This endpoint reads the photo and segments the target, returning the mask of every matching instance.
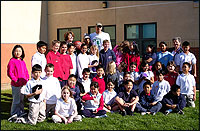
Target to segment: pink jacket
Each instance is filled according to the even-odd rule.
[[[62,80],[63,78],[63,74],[64,74],[62,70],[61,57],[60,59],[61,56],[59,52],[58,52],[55,54],[51,49],[51,52],[50,50],[46,56],[47,62],[47,64],[50,63],[54,65],[54,71],[53,76],[57,78],[60,77]]]
[[[26,65],[24,61],[20,59],[19,60],[14,58],[11,58],[7,66],[7,75],[11,80],[11,85],[16,87],[20,87],[26,84],[29,79],[29,75]]]
[[[62,63],[61,67],[62,65],[62,70],[64,74],[63,75],[63,80],[67,80],[70,74],[70,69],[73,69],[72,61],[70,56],[68,54],[64,55],[62,53],[60,59],[61,57],[61,65]]]

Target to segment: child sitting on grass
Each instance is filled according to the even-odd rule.
[[[155,95],[155,102],[163,101],[162,100],[164,95],[166,95],[170,90],[170,85],[168,81],[164,80],[164,76],[165,72],[162,70],[158,70],[156,73],[157,78],[158,80],[154,82],[152,89],[152,90]]]
[[[77,105],[77,109],[79,113],[82,107],[81,103],[80,90],[77,84],[76,85],[77,78],[74,74],[70,74],[70,76],[68,78],[67,84],[69,87],[73,95],[74,100],[75,99]]]
[[[186,105],[186,101],[184,97],[184,95],[180,94],[180,86],[176,85],[174,85],[171,87],[171,91],[164,96],[162,101],[163,105],[163,109],[165,110],[165,115],[167,115],[173,111],[178,113],[179,114],[184,114],[183,109]]]
[[[88,93],[82,97],[82,100],[86,102],[82,103],[84,104],[84,111],[83,109],[82,114],[86,117],[96,118],[103,117],[107,117],[106,112],[107,111],[103,110],[104,105],[103,96],[101,93],[100,94],[98,90],[99,87],[97,82],[92,82],[90,86],[90,92]]]
[[[61,94],[61,98],[57,100],[55,110],[55,115],[52,116],[52,118],[55,123],[59,123],[64,122],[65,124],[72,123],[74,121],[82,121],[82,117],[79,115],[78,115],[76,103],[74,99],[73,100],[73,95],[68,86],[64,86],[62,89]]]
[[[108,112],[109,112],[113,109],[111,109],[113,104],[114,104],[114,101],[117,94],[114,90],[115,86],[115,85],[112,79],[109,79],[107,83],[107,89],[103,92],[104,104],[104,108],[102,108]]]
[[[126,80],[124,83],[125,88],[126,90],[122,92],[119,93],[115,99],[115,101],[117,104],[117,105],[113,107],[113,109],[114,111],[118,109],[119,108],[120,110],[120,114],[121,112],[122,116],[124,116],[128,114],[129,115],[134,115],[133,113],[135,109],[136,105],[139,100],[139,98],[136,92],[134,91],[136,90],[132,90],[133,86],[133,81],[131,80]]]
[[[153,92],[150,90],[152,89],[150,81],[145,82],[143,85],[143,89],[145,89],[141,92],[139,100],[140,106],[137,107],[138,111],[141,112],[141,115],[150,114],[154,115],[161,109],[162,105],[160,102],[155,102],[155,96]]]

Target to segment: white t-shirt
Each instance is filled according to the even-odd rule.
[[[88,55],[89,59],[89,65],[92,65],[92,61],[97,60],[99,64],[99,59],[96,55],[90,54],[92,55]],[[91,67],[90,70],[91,73],[97,73],[93,71]],[[95,66],[94,68],[96,68]]]
[[[78,82],[82,83],[82,84],[84,88],[85,92],[90,92],[90,89],[91,79],[85,80],[82,78],[78,80],[80,81]]]
[[[41,94],[40,94],[38,99],[37,99],[33,96],[27,99],[31,102],[43,102],[41,101],[45,100],[46,93],[46,89],[44,81],[42,79],[36,80],[33,78],[27,82],[26,86],[23,87],[24,89],[21,93],[25,95],[27,95],[33,93],[32,90],[34,86],[38,85],[42,85],[42,89],[43,89]]]
[[[47,63],[47,61],[45,55],[38,52],[36,52],[32,57],[31,61],[32,67],[36,64],[39,64],[42,68],[41,78],[44,78],[46,74],[45,71],[45,67]]]
[[[135,81],[139,80],[139,76],[138,72],[131,72],[130,77],[133,78],[131,79]]]
[[[105,48],[103,46],[103,41],[106,40],[108,40],[110,44],[109,48],[112,50],[111,42],[110,39],[110,35],[108,33],[102,32],[98,34],[95,32],[93,33],[91,33],[90,36],[91,41],[93,45],[97,45],[97,46],[99,50],[99,51]]]
[[[45,83],[47,92],[46,95],[46,104],[56,104],[57,98],[58,100],[61,96],[61,89],[59,81],[56,77],[50,76],[51,77],[46,77],[43,79]]]
[[[187,62],[191,64],[191,65],[196,64],[196,60],[197,62],[195,55],[193,53],[189,52],[188,55],[183,52],[179,54],[178,55],[175,60],[175,63],[180,66],[180,71],[182,71],[182,66],[184,62]],[[189,71],[193,70],[192,69],[192,66],[191,66]]]
[[[70,55],[72,62],[73,65],[72,74],[76,75],[77,73],[77,58],[76,54],[72,54],[74,55]]]
[[[156,97],[155,101],[158,102],[158,101],[162,101],[164,95],[166,95],[170,90],[170,86],[169,82],[163,79],[161,82],[157,81],[155,81],[152,87],[152,91],[153,91]]]
[[[109,105],[113,104],[114,102],[114,100],[117,94],[113,89],[112,92],[108,91],[108,89],[106,89],[103,93],[103,98],[105,103]]]
[[[154,77],[154,75],[152,71],[146,71],[148,72],[142,72],[141,71],[140,76],[144,74],[145,73],[147,74],[147,77],[145,77],[149,80],[152,78],[150,77]],[[143,84],[147,81],[143,80],[142,80],[138,87],[139,87],[139,95],[143,90]]]
[[[56,111],[61,115],[65,117],[70,117],[68,116],[73,115],[74,111],[77,111],[77,108],[75,100],[72,98],[70,96],[67,102],[67,103],[61,98],[57,100],[55,110]]]
[[[176,84],[180,86],[181,94],[186,94],[191,95],[189,94],[194,94],[194,89],[193,91],[194,88],[192,87],[196,86],[196,82],[194,76],[190,74],[187,75],[183,73],[177,77]]]
[[[78,71],[78,77],[81,78],[82,78],[82,72],[84,68],[88,68],[89,62],[89,58],[87,54],[86,53],[84,54],[80,53],[77,58],[77,65],[78,69],[77,67]]]

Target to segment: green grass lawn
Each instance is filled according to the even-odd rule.
[[[35,126],[26,124],[21,124],[11,123],[6,120],[10,117],[10,110],[12,99],[11,90],[3,90],[5,91],[1,91],[1,130],[199,130],[199,92],[197,92],[197,97],[196,106],[195,108],[187,107],[183,110],[185,114],[184,115],[180,115],[175,113],[172,113],[166,116],[163,113],[159,112],[154,116],[150,115],[147,115],[143,116],[138,113],[135,113],[135,116],[124,116],[124,117],[117,113],[107,113],[108,117],[104,118],[83,118],[82,122],[75,122],[67,125],[63,124],[56,124],[52,122],[50,118],[41,123],[37,123]],[[28,107],[27,98],[25,101],[25,110],[28,111]]]

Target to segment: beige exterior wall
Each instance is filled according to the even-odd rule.
[[[11,80],[10,79],[7,75],[7,65],[9,61],[12,56],[12,51],[13,47],[17,44],[19,44],[24,48],[25,54],[25,58],[24,60],[26,64],[30,77],[31,75],[31,59],[33,55],[37,50],[36,47],[36,43],[41,39],[41,12],[42,14],[41,9],[42,2],[40,1],[1,1],[1,87],[9,86]]]
[[[171,47],[171,39],[176,36],[182,37],[182,41],[187,40],[191,42],[192,47],[199,47],[199,8],[194,7],[194,2],[190,1],[108,1],[108,8],[102,8],[102,1],[48,1],[48,25],[49,41],[52,41],[53,39],[57,39],[57,28],[64,28],[81,27],[81,35],[83,38],[83,34],[88,32],[88,26],[95,26],[96,22],[100,22],[104,25],[116,25],[116,43],[121,43],[124,39],[124,24],[129,24],[146,23],[157,22],[157,44],[161,41],[166,41]]]

